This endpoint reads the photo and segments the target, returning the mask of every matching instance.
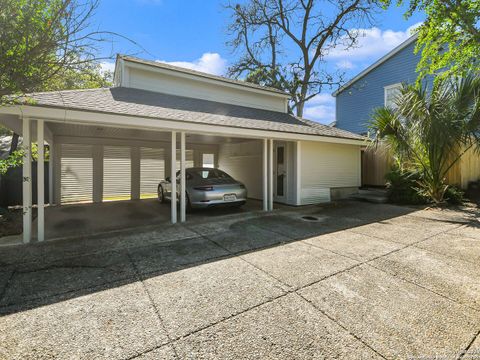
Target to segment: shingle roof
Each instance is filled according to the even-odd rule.
[[[36,106],[62,108],[77,110],[162,119],[201,124],[218,125],[230,127],[324,136],[360,140],[366,139],[359,135],[343,130],[324,125],[285,113],[228,104],[160,93],[139,89],[120,87],[96,89],[60,91],[28,94],[25,104]]]
[[[289,97],[292,95],[278,89],[272,87],[264,86],[240,80],[225,77],[211,74],[195,70],[177,66],[157,61],[147,60],[131,56],[123,55],[118,55],[119,58],[124,60],[141,64],[174,71],[178,73],[179,72],[211,79],[223,82],[257,89],[275,93]]]

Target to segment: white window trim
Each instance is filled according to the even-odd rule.
[[[395,83],[390,85],[384,86],[384,105],[386,108],[387,104],[387,91],[394,88],[401,88],[402,84],[403,83]]]

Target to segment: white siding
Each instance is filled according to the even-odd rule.
[[[142,147],[140,150],[141,161],[140,159],[140,198],[151,198],[157,196],[157,187],[161,180],[165,179],[165,163],[164,159],[165,153],[164,149],[155,149]]]
[[[360,187],[360,147],[353,145],[335,144],[305,141],[302,141],[300,158],[301,164],[301,204],[306,204],[330,201],[330,189],[334,188],[351,187]]]
[[[206,81],[200,78],[198,79],[186,78],[180,75],[161,73],[133,68],[129,68],[128,75],[128,87],[148,90],[162,93],[227,103],[237,105],[245,106],[282,112],[286,112],[286,99],[282,97],[260,93],[242,87],[234,88],[218,82]]]
[[[114,200],[129,200],[131,196],[131,152],[130,147],[124,146],[104,146],[104,164],[103,197],[103,201]]]
[[[194,167],[194,150],[192,150],[186,149],[185,154],[185,166],[187,169],[193,167]],[[181,162],[180,160],[181,156],[181,152],[178,148],[176,154],[176,156],[177,161],[176,162],[176,168],[178,172],[180,169]]]
[[[61,155],[61,172],[60,174],[61,178],[60,182],[61,190],[61,203],[85,201],[91,202],[93,194],[93,166],[92,145],[66,144],[60,145]]]
[[[263,198],[262,189],[262,153],[263,149],[261,140],[256,140],[254,141],[250,141],[232,144],[224,144],[220,145],[219,150],[218,163],[219,169],[223,170],[236,179],[244,183],[248,191],[248,198],[261,199]]]

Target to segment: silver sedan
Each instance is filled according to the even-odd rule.
[[[221,205],[238,206],[245,204],[247,197],[247,190],[244,184],[234,179],[226,173],[218,169],[210,168],[202,168],[190,168],[186,169],[186,182],[187,208],[204,208]],[[168,176],[165,181],[161,181],[158,187],[158,197],[161,202],[165,202],[171,199],[171,180]],[[177,189],[177,199],[179,199],[180,177],[179,170],[176,175]]]

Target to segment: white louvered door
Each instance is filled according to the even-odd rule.
[[[61,144],[61,203],[84,202],[91,202],[93,195],[93,166],[92,145],[66,144]]]
[[[103,190],[103,201],[128,200],[131,198],[131,152],[130,147],[124,146],[104,146],[104,167]]]
[[[157,197],[157,188],[160,181],[165,179],[165,159],[164,161],[165,154],[164,149],[158,149],[141,147],[140,152],[140,197],[141,199]]]

